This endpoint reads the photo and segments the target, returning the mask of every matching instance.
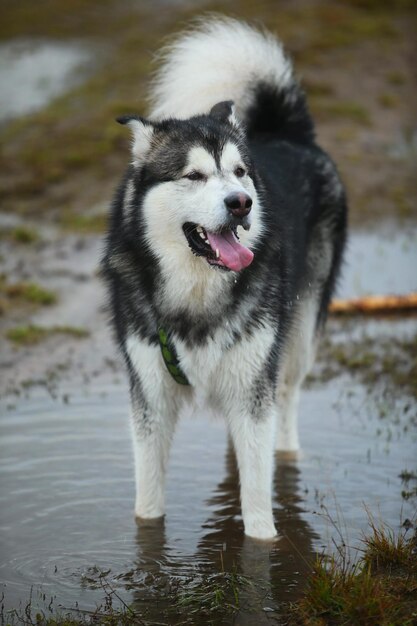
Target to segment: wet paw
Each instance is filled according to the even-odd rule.
[[[135,517],[137,521],[144,520],[149,520],[158,519],[164,516],[165,513],[163,507],[155,506],[140,506],[136,505],[135,510]]]
[[[294,461],[299,460],[302,456],[301,450],[298,448],[296,449],[276,449],[276,455],[278,460],[283,461]]]
[[[252,538],[262,540],[267,540],[271,541],[277,538],[277,532],[274,525],[273,521],[269,519],[254,518],[245,521],[244,524],[245,530],[245,534]]]

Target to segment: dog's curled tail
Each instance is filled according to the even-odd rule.
[[[221,101],[233,100],[236,107],[236,115],[245,124],[249,137],[261,133],[277,134],[281,137],[301,142],[308,142],[314,139],[313,123],[308,112],[303,91],[294,77],[291,63],[285,55],[279,40],[270,33],[258,30],[243,22],[228,18],[211,17],[198,20],[192,29],[182,34],[162,51],[161,67],[155,76],[150,93],[151,117],[158,119],[172,117],[183,119],[195,115],[207,113],[213,105]]]

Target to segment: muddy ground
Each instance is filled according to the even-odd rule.
[[[113,120],[120,112],[146,112],[145,90],[153,56],[164,36],[180,28],[189,17],[208,9],[262,22],[282,37],[308,93],[317,124],[318,141],[335,158],[347,187],[350,203],[352,237],[346,282],[342,287],[346,296],[417,289],[415,262],[417,214],[416,173],[417,132],[415,105],[417,93],[415,52],[416,2],[410,1],[377,2],[372,0],[249,2],[158,3],[102,2],[44,2],[40,5],[25,1],[2,5],[0,60],[15,42],[41,52],[39,46],[45,43],[81,49],[83,58],[59,93],[51,89],[52,99],[23,114],[9,106],[0,125],[1,152],[0,273],[0,406],[6,421],[47,400],[63,408],[84,394],[98,398],[103,391],[116,388],[115,397],[127,413],[127,394],[124,373],[108,329],[105,297],[98,270],[109,198],[128,160],[128,138]],[[387,413],[400,420],[406,458],[412,458],[417,372],[416,319],[331,322],[309,385],[319,424],[320,410],[346,400],[349,391],[359,386],[386,442],[398,432],[394,424],[383,421]],[[288,495],[281,486],[289,501],[288,516],[299,521],[299,507],[311,510],[315,502],[301,504],[301,496]],[[309,520],[309,554],[327,543],[324,538],[314,540],[325,528]],[[345,519],[352,530],[361,526],[356,513],[348,517],[353,495],[351,491],[342,496]],[[407,483],[403,491],[412,495],[401,499],[400,488],[396,508],[413,502],[413,484]],[[401,464],[401,446],[390,472],[416,469]],[[223,459],[224,451],[213,428],[213,445]],[[290,467],[290,489],[300,480]],[[20,98],[31,100],[30,88]],[[388,512],[392,522],[396,515],[392,507]],[[250,570],[251,551],[245,548]],[[204,559],[204,540],[199,549]],[[381,240],[381,253],[374,238]],[[215,511],[211,523],[218,524]],[[228,527],[221,527],[224,538]],[[320,502],[320,488],[315,499]]]
[[[41,322],[50,326],[80,326],[90,333],[90,340],[77,341],[68,333],[50,337],[48,332],[39,343],[26,346],[5,340],[1,356],[1,392],[32,378],[44,378],[58,363],[58,355],[80,352],[86,368],[102,370],[102,366],[89,362],[87,346],[99,331],[105,359],[115,357],[104,328],[96,276],[101,240],[90,233],[103,231],[110,197],[127,161],[128,139],[123,129],[113,122],[116,113],[146,110],[145,91],[153,56],[165,35],[180,28],[189,17],[209,9],[253,19],[277,31],[295,60],[296,69],[306,88],[317,122],[318,142],[334,156],[348,188],[352,228],[376,229],[388,221],[391,227],[405,229],[417,220],[415,163],[416,153],[416,85],[415,40],[416,15],[414,2],[374,2],[370,0],[347,0],[343,2],[317,2],[203,3],[200,10],[181,3],[162,3],[159,11],[147,4],[104,2],[99,5],[83,2],[56,5],[52,0],[35,8],[30,2],[8,3],[2,7],[1,37],[5,45],[17,40],[35,46],[44,41],[84,50],[84,62],[76,67],[76,85],[32,114],[13,117],[9,110],[0,128],[2,145],[0,176],[2,192],[0,224],[1,246],[0,325],[3,335],[16,325]],[[13,285],[30,282],[53,292],[56,303],[23,296]]]

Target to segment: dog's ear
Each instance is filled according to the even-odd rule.
[[[134,159],[133,164],[138,166],[145,158],[149,150],[154,130],[153,124],[146,119],[136,115],[125,115],[115,119],[120,124],[129,126],[132,131],[133,136],[132,151]]]
[[[239,126],[239,123],[236,117],[235,112],[235,106],[233,101],[230,100],[226,101],[222,101],[216,104],[211,108],[209,115],[223,122],[227,122],[235,126]]]

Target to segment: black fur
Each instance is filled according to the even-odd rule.
[[[272,310],[278,322],[276,340],[267,365],[266,374],[271,382],[275,382],[280,349],[297,313],[298,302],[311,290],[318,294],[320,304],[317,324],[323,323],[340,267],[346,235],[346,198],[335,167],[330,159],[315,143],[314,129],[303,92],[295,81],[288,89],[281,91],[262,82],[255,87],[255,99],[245,118],[246,133],[225,121],[231,111],[231,103],[221,103],[212,115],[198,116],[185,121],[168,120],[154,124],[151,157],[138,169],[130,168],[114,199],[103,266],[110,293],[111,306],[118,342],[123,351],[126,336],[133,331],[153,344],[157,343],[157,329],[161,325],[192,346],[208,341],[225,318],[239,319],[234,339],[236,343],[244,335],[252,333]],[[237,275],[232,287],[232,298],[221,315],[213,316],[209,310],[197,317],[180,307],[174,312],[159,309],[155,295],[160,276],[158,262],[144,240],[144,226],[141,210],[143,199],[151,187],[161,182],[175,179],[184,166],[185,156],[192,145],[200,145],[207,149],[217,161],[227,140],[237,144],[260,197],[266,226],[265,233],[254,250],[255,256],[251,265]],[[134,182],[134,193],[127,211],[123,207],[127,180]],[[254,305],[242,318],[241,306],[250,293]],[[330,263],[322,276],[319,266],[330,248]]]

